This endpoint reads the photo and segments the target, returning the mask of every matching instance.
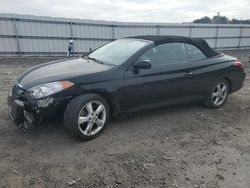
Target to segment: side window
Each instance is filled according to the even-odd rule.
[[[206,57],[202,51],[198,48],[195,46],[190,44],[186,44],[187,54],[188,52],[188,57],[189,61],[201,60],[202,59],[206,58]]]
[[[187,60],[187,55],[186,48],[184,43],[166,43],[154,47],[149,50],[142,55],[139,59],[142,60],[150,60],[153,67],[166,64],[179,63],[186,62]]]

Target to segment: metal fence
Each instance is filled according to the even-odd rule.
[[[214,24],[174,24],[152,23],[140,23],[118,22],[99,21],[75,19],[60,18],[44,17],[27,15],[5,14],[0,14],[0,55],[66,55],[67,48],[69,40],[74,39],[75,53],[81,53],[88,52],[90,48],[94,49],[118,38],[137,35],[175,35],[186,36],[196,38],[204,38],[212,48],[219,49],[227,49],[250,48],[250,25]]]

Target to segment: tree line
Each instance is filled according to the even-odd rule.
[[[233,18],[234,19],[230,19],[224,16],[221,16],[218,12],[218,14],[214,16],[211,18],[207,16],[203,17],[199,19],[194,20],[193,23],[197,23],[214,24],[250,24],[250,19],[244,20],[240,20]]]

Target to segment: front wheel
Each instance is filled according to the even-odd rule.
[[[224,79],[223,79],[219,81],[218,81],[212,89],[212,90],[209,95],[209,96],[205,102],[204,101],[205,106],[209,107],[210,108],[218,108],[222,107],[222,105],[226,102],[229,92],[229,86],[228,82]]]
[[[110,112],[108,103],[107,103],[105,99],[99,95],[93,94],[85,94],[77,97],[70,102],[67,107],[64,114],[64,125],[69,132],[70,132],[73,137],[82,139],[83,140],[90,140],[96,137],[100,134],[102,133],[106,126],[106,122],[108,121]]]

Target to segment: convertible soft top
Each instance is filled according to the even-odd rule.
[[[211,57],[219,55],[219,53],[218,53],[212,49],[211,48],[204,39],[198,38],[190,38],[182,36],[174,36],[168,35],[162,36],[164,35],[159,36],[153,35],[141,35],[143,36],[138,36],[126,37],[128,38],[132,38],[146,40],[152,41],[157,45],[168,42],[182,42],[192,44],[199,48],[207,57]]]

